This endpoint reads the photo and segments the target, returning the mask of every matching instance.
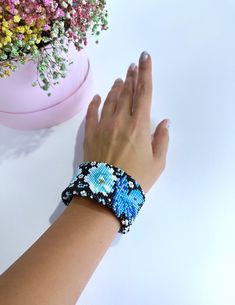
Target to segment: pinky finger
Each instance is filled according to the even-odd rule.
[[[97,127],[99,120],[99,116],[98,111],[101,101],[101,99],[99,95],[95,95],[89,105],[87,109],[85,127],[85,138],[89,138],[94,132],[94,131]]]

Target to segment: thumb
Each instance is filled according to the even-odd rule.
[[[153,156],[156,161],[160,167],[164,169],[165,168],[167,151],[168,151],[169,135],[169,131],[168,131],[170,124],[170,120],[166,119],[165,119],[159,123],[156,128],[155,131],[152,136],[152,144]]]

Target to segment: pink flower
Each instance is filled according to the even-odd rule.
[[[53,0],[43,0],[44,5],[47,6],[51,6],[49,5],[53,4]]]
[[[30,25],[33,24],[33,23],[36,19],[36,17],[32,16],[28,16],[25,18],[26,22]]]
[[[21,40],[23,40],[24,39],[24,35],[21,33],[20,33],[16,36]]]
[[[46,31],[50,30],[51,28],[47,23],[45,26],[44,24],[43,30]]]
[[[55,13],[54,15],[54,19],[61,17],[64,17],[65,15],[64,11],[62,9],[58,8]]]

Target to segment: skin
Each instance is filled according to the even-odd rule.
[[[112,211],[99,204],[92,199],[75,196],[69,205],[61,215],[35,243],[0,276],[0,305],[69,305],[75,304],[118,231],[121,224]],[[84,161],[93,161],[106,162],[121,168],[139,182],[146,194],[161,174],[165,167],[169,138],[168,130],[166,126],[167,121],[163,120],[156,128],[154,133],[150,135],[150,116],[152,97],[152,65],[150,54],[145,61],[139,61],[139,66],[134,69],[128,69],[125,80],[116,82],[110,90],[104,103],[100,119],[98,115],[98,111],[101,101],[100,96],[92,100],[87,110],[84,143]]]

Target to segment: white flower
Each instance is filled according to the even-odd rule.
[[[81,195],[84,196],[87,194],[86,191],[82,190],[84,191],[81,191]]]
[[[68,4],[64,1],[63,0],[62,5],[65,9],[66,8],[68,7]]]
[[[105,196],[107,197],[109,193],[113,193],[114,180],[113,182],[112,177],[113,169],[110,169],[103,164],[101,164],[97,167],[91,167],[89,170],[89,174],[84,177],[84,182],[88,183],[90,188],[93,193],[101,193]]]
[[[79,178],[81,178],[85,175],[81,174],[80,173]]]
[[[97,162],[93,161],[92,160],[91,165],[95,165],[96,163]]]

